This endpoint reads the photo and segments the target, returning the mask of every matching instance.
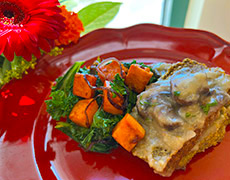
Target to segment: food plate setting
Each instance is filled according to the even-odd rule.
[[[172,28],[151,24],[141,24],[123,29],[99,29],[91,32],[81,37],[78,42],[63,46],[62,53],[55,56],[48,54],[43,54],[38,60],[34,69],[29,69],[26,75],[21,79],[14,79],[3,86],[0,91],[0,179],[8,180],[9,179],[20,179],[68,180],[72,179],[81,180],[92,180],[96,179],[117,180],[134,179],[132,180],[155,179],[172,179],[176,180],[185,179],[229,179],[230,156],[227,155],[230,150],[230,135],[228,126],[226,129],[226,133],[220,143],[217,143],[203,152],[197,153],[187,165],[184,169],[177,170],[171,174],[163,174],[158,171],[155,166],[148,165],[148,160],[143,160],[138,153],[139,144],[143,139],[135,143],[136,147],[129,149],[118,140],[117,148],[111,150],[106,153],[96,152],[90,151],[90,148],[86,149],[72,138],[58,129],[57,122],[65,122],[66,118],[61,117],[61,121],[55,121],[47,111],[48,107],[46,102],[53,98],[49,95],[54,88],[60,81],[55,81],[58,77],[62,76],[77,62],[84,61],[85,70],[99,60],[116,59],[114,62],[130,64],[134,59],[138,64],[154,67],[150,64],[163,63],[172,63],[181,62],[187,58],[198,61],[199,71],[204,71],[210,67],[221,67],[227,74],[230,73],[230,44],[214,34],[205,31],[177,28]],[[204,111],[205,115],[213,110],[217,103],[221,104],[215,101],[209,104]],[[175,89],[174,95],[179,104],[184,104],[179,99],[183,94],[181,90]],[[144,124],[130,112],[145,129],[145,135],[148,132]],[[187,118],[193,118],[193,113],[186,113]],[[222,80],[228,85],[228,75],[226,75],[226,79]],[[221,84],[218,91],[225,90]],[[174,127],[170,126],[167,130],[171,132]],[[137,103],[142,100],[138,94]],[[139,113],[145,107],[139,106]],[[192,72],[193,67],[187,66]],[[178,88],[177,86],[173,86],[170,88]],[[226,99],[224,95],[221,99]],[[171,176],[166,178],[161,176]],[[215,84],[221,83],[220,80]],[[208,65],[205,68],[203,64]],[[113,136],[116,141],[116,135]],[[208,81],[209,85],[212,80]],[[165,77],[167,81],[167,73]],[[153,105],[158,107],[158,104]],[[147,90],[152,89],[148,87]]]

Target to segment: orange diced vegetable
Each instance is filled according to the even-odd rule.
[[[103,103],[103,107],[104,111],[105,111],[112,114],[123,114],[123,110],[118,109],[111,104],[108,98],[108,92],[107,90],[103,90],[103,96],[104,94]],[[109,93],[112,101],[120,106],[122,106],[124,101],[121,97],[117,96],[115,97],[111,97],[113,96],[111,92]],[[105,87],[110,87],[110,83],[109,81],[105,81],[104,84]]]
[[[76,73],[75,76],[73,86],[73,94],[76,95],[80,97],[87,98],[91,98],[93,97],[95,93],[94,90],[92,90],[84,78],[84,74],[78,73]],[[87,73],[86,78],[89,82],[91,86],[95,86],[96,84],[96,80],[98,79],[94,76],[92,75],[88,75]]]
[[[95,113],[96,113],[98,109],[98,105],[96,101],[92,98],[90,99],[86,99],[78,101],[73,108],[69,116],[70,120],[71,120],[78,125],[84,127],[89,128],[93,121],[93,117]],[[88,115],[88,120],[87,118]],[[87,111],[86,109],[87,107]],[[85,112],[86,110],[86,114]],[[87,117],[86,115],[87,113]]]
[[[138,93],[142,92],[145,88],[151,78],[153,74],[150,70],[149,68],[142,68],[140,65],[136,64],[132,64],[129,69],[128,73],[125,80],[126,85],[128,85],[128,87]]]
[[[100,71],[98,71],[98,74],[102,82],[104,82],[106,80],[110,81],[114,80],[115,75],[118,74],[121,76],[121,70],[120,64],[116,61],[113,60],[112,62],[100,67],[99,68]],[[125,76],[125,74],[122,70],[122,75]],[[125,66],[124,68],[122,68],[124,71]]]
[[[145,131],[143,127],[137,122],[135,118],[134,118],[128,113],[127,113],[120,122],[116,125],[114,129],[113,128],[112,136],[120,145],[128,151],[130,152],[135,146],[145,135]]]

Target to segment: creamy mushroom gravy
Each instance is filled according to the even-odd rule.
[[[230,76],[225,74],[223,70],[219,68],[208,68],[204,65],[191,61],[191,64],[175,71],[168,76],[161,78],[155,83],[148,86],[145,91],[138,95],[138,98],[136,106],[133,110],[132,115],[139,121],[146,131],[144,139],[139,142],[132,152],[136,156],[148,162],[151,168],[152,166],[156,172],[162,172],[173,155],[175,155],[183,146],[185,142],[196,136],[195,130],[202,128],[206,120],[211,114],[220,110],[223,106],[227,106],[230,102],[230,97],[228,93],[230,86]],[[163,67],[168,68],[168,64],[162,65],[161,63],[160,73],[165,72]],[[155,67],[159,67],[156,64]]]

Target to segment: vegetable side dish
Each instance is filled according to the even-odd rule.
[[[58,121],[56,127],[78,142],[81,147],[88,151],[107,153],[112,149],[116,148],[119,144],[125,149],[145,161],[153,168],[155,172],[163,176],[171,176],[174,170],[179,169],[183,169],[196,153],[201,152],[221,141],[224,136],[226,127],[229,123],[230,111],[230,76],[225,74],[223,70],[219,68],[208,68],[203,64],[187,59],[182,62],[172,64],[160,63],[151,65],[147,65],[134,61],[130,63],[123,63],[114,58],[101,61],[98,59],[89,67],[80,68],[84,62],[77,62],[70,68],[66,74],[56,80],[56,85],[52,88],[51,95],[52,99],[46,101],[47,105],[47,110],[54,119]]]
[[[52,87],[51,95],[52,99],[46,101],[47,105],[47,111],[52,117],[54,119],[58,121],[56,127],[78,142],[81,147],[88,151],[107,153],[118,146],[117,140],[126,150],[130,151],[137,143],[139,139],[143,138],[145,132],[141,125],[130,115],[131,112],[136,103],[137,98],[137,94],[144,90],[146,85],[155,82],[158,77],[150,66],[134,61],[130,63],[122,63],[114,58],[102,61],[99,59],[96,61],[89,67],[80,68],[85,62],[76,62],[68,71],[64,76],[60,77],[56,80],[56,85]],[[67,118],[65,119],[60,121],[61,118]],[[114,130],[113,136],[112,138],[112,133]]]

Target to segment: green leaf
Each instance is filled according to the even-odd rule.
[[[121,78],[119,74],[116,74],[114,80],[110,82],[110,84],[111,88],[117,92],[118,93],[122,95],[126,95],[127,93],[126,91],[127,87],[125,86],[124,79]]]
[[[67,94],[68,90],[69,90],[74,78],[74,76],[80,69],[80,68],[84,63],[84,61],[77,61],[68,71],[64,76],[57,79],[57,83],[56,86],[53,87],[52,91],[59,90],[64,90]]]
[[[65,122],[57,122],[57,126],[56,124],[55,128],[62,128],[66,127],[67,128],[71,128],[71,125],[69,123]]]
[[[82,22],[85,29],[85,31],[81,34],[83,35],[93,30],[104,27],[107,24],[113,19],[118,12],[121,5],[121,3],[115,2],[98,2],[100,3],[95,3],[88,6],[79,11],[78,14],[79,17]]]
[[[79,73],[86,74],[90,74],[90,69],[87,69],[85,65],[83,68],[80,68]]]
[[[79,100],[79,99],[77,96],[73,95],[71,89],[70,92],[68,94],[64,94],[66,93],[62,90],[57,90],[53,92],[52,91],[50,97],[51,95],[52,99],[48,100],[45,101],[47,105],[47,112],[51,115],[53,119],[58,120],[60,120],[61,117],[65,117],[69,115],[73,107]]]
[[[66,122],[58,122],[56,126],[56,128],[60,130],[66,134],[79,143],[79,145],[85,149],[85,150],[94,152],[107,153],[111,150],[117,147],[117,143],[112,137],[112,131],[115,126],[122,118],[122,116],[118,115],[114,115],[107,113],[101,109],[100,109],[95,113],[94,117],[93,122],[90,128],[81,127],[72,122],[68,117]]]
[[[60,120],[61,117],[65,117],[69,115],[73,107],[80,99],[78,96],[73,95],[72,91],[74,78],[75,74],[80,70],[81,65],[82,65],[85,63],[80,61],[79,62],[75,62],[75,64],[67,71],[65,75],[60,77],[56,80],[57,84],[53,87],[50,96],[53,98],[45,101],[47,105],[47,112],[51,115],[53,119],[58,120]]]
[[[68,11],[71,11],[75,6],[76,8],[77,4],[76,0],[59,0],[59,1],[61,5],[65,5]]]
[[[127,68],[129,69],[132,64],[137,64],[137,62],[138,61],[134,60],[131,62],[124,62],[123,65]]]
[[[128,113],[130,113],[131,112],[133,107],[136,105],[137,97],[137,93],[136,93],[133,91],[129,89],[128,103],[127,112]]]

